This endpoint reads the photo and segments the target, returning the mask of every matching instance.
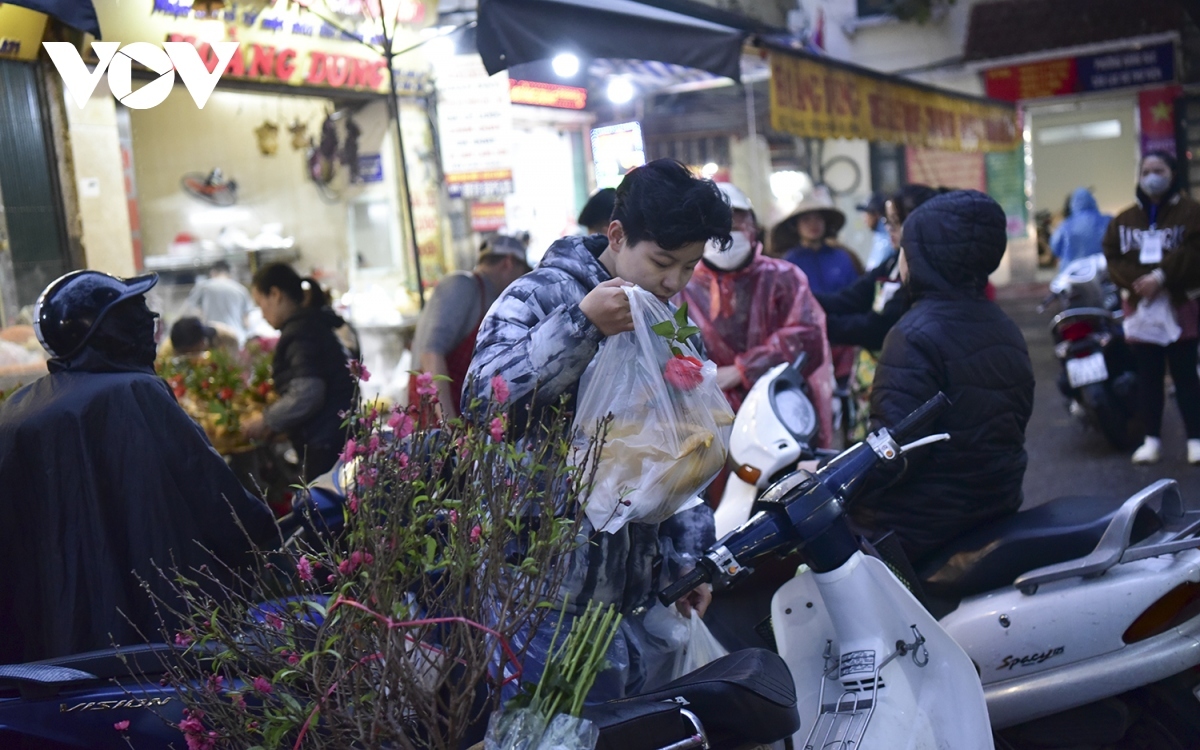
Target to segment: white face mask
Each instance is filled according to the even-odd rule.
[[[716,268],[723,270],[733,270],[743,265],[753,252],[754,247],[750,239],[744,232],[735,231],[731,233],[732,243],[727,250],[721,252],[719,244],[711,241],[706,245],[703,257],[705,261]]]
[[[1170,180],[1166,175],[1155,173],[1150,173],[1141,178],[1140,185],[1143,191],[1152,198],[1156,198],[1161,195],[1167,192],[1170,186]]]

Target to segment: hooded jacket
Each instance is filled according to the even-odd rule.
[[[139,577],[157,595],[179,606],[159,571],[194,569],[207,563],[214,572],[223,570],[202,547],[233,568],[249,562],[247,534],[258,544],[279,536],[267,505],[246,492],[201,430],[178,405],[166,384],[148,367],[121,364],[88,347],[69,361],[51,360],[51,374],[17,391],[0,406],[0,565],[0,663],[31,661],[144,641],[135,629],[155,641],[161,628],[148,594],[139,586]]]
[[[927,433],[949,432],[951,439],[910,455],[904,473],[889,486],[867,494],[850,510],[856,521],[874,530],[893,530],[914,562],[958,535],[982,523],[1018,511],[1022,501],[1022,483],[1027,461],[1024,445],[1025,428],[1031,414],[1035,379],[1023,336],[1011,319],[984,295],[988,275],[998,266],[1007,244],[1004,213],[996,202],[978,191],[956,191],[931,199],[905,221],[902,246],[908,266],[907,286],[913,304],[887,336],[878,363],[871,398],[872,422],[892,427],[940,390],[950,398],[952,406]]]
[[[1200,205],[1174,187],[1155,206],[1139,187],[1136,192],[1137,203],[1121,212],[1108,226],[1103,242],[1110,278],[1123,289],[1132,290],[1133,281],[1159,268],[1164,273],[1164,286],[1176,306],[1184,304],[1200,287]],[[1142,239],[1152,228],[1162,234],[1162,261],[1156,264],[1141,263]],[[1131,292],[1128,302],[1135,308],[1139,297]]]
[[[319,379],[323,386],[313,404],[283,425],[294,447],[311,446],[329,450],[340,450],[345,442],[342,412],[352,409],[355,386],[347,366],[351,356],[334,332],[345,322],[329,308],[313,309],[304,308],[285,322],[273,358],[273,377],[276,390],[286,399],[290,383],[302,379]],[[266,416],[271,421],[271,409]]]
[[[471,415],[471,401],[491,399],[491,379],[499,375],[509,385],[510,425],[524,425],[526,407],[531,407],[535,423],[561,418],[554,409],[563,395],[568,397],[567,410],[573,410],[581,377],[597,353],[604,337],[578,306],[590,290],[612,277],[598,259],[609,243],[604,235],[565,238],[552,244],[535,270],[512,283],[493,305],[481,325],[462,400],[462,414]],[[574,549],[568,561],[569,568],[561,593],[568,596],[568,611],[581,613],[590,600],[616,605],[627,614],[644,603],[657,582],[654,573],[661,562],[671,562],[673,553],[695,557],[716,540],[712,515],[706,505],[679,513],[662,524],[629,523],[614,533],[597,532],[585,518],[582,533],[589,542]],[[510,430],[510,438],[522,437]]]
[[[1054,232],[1051,238],[1052,253],[1065,265],[1080,258],[1103,252],[1102,241],[1112,216],[1100,214],[1094,196],[1085,188],[1078,188],[1073,193],[1070,200],[1070,214]]]

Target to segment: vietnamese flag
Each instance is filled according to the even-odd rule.
[[[1181,92],[1180,86],[1170,86],[1139,91],[1138,98],[1141,138],[1141,151],[1143,155],[1151,151],[1163,151],[1173,156],[1177,155],[1175,119],[1175,102]]]

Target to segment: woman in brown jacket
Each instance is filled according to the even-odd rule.
[[[1126,291],[1125,308],[1130,343],[1138,366],[1140,398],[1146,426],[1146,440],[1131,457],[1135,464],[1155,463],[1161,459],[1161,422],[1164,403],[1164,380],[1166,365],[1170,366],[1177,402],[1185,424],[1188,439],[1187,454],[1190,464],[1200,464],[1200,378],[1197,374],[1197,338],[1200,333],[1200,305],[1195,298],[1200,291],[1200,205],[1180,191],[1175,160],[1163,152],[1149,152],[1142,159],[1136,204],[1126,209],[1111,222],[1102,241],[1112,280]],[[1180,331],[1175,341],[1164,344],[1138,340],[1132,317],[1146,313],[1137,303],[1153,301],[1160,295],[1167,295]]]

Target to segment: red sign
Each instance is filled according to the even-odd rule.
[[[283,83],[301,82],[311,86],[324,86],[336,88],[381,90],[387,82],[384,76],[386,64],[382,59],[370,60],[349,55],[329,54],[313,50],[307,53],[307,66],[299,68],[298,53],[295,49],[255,43],[242,43],[223,74],[226,78],[265,80]],[[193,36],[171,33],[166,41],[191,43],[197,48],[208,69],[213,70],[216,64],[216,54],[208,43],[200,42]],[[296,76],[300,71],[302,79]]]
[[[1141,154],[1151,151],[1162,151],[1175,156],[1177,152],[1175,128],[1175,115],[1174,104],[1181,91],[1177,85],[1176,86],[1140,91],[1138,97],[1141,131]]]
[[[513,79],[509,79],[510,98],[512,103],[568,109],[581,110],[585,108],[587,101],[587,89],[548,83]]]
[[[987,97],[1010,101],[1050,97],[1072,93],[1077,90],[1078,73],[1075,58],[1067,58],[1020,65],[1007,66],[986,71],[984,75]]]
[[[471,226],[473,231],[481,233],[495,231],[503,228],[506,222],[506,207],[504,202],[476,202],[471,205]]]

